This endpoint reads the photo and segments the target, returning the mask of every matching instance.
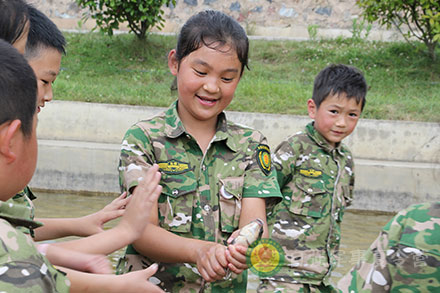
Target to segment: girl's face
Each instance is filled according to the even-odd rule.
[[[210,48],[203,45],[198,49],[192,52],[181,60],[180,63],[176,60],[176,51],[172,50],[169,54],[169,66],[171,73],[177,77],[178,93],[179,98],[178,111],[180,118],[184,124],[194,122],[212,122],[214,126],[217,121],[217,116],[229,105],[233,98],[235,90],[240,80],[241,68],[241,63],[238,58],[236,51],[228,45],[215,49]]]

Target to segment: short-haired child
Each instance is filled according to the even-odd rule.
[[[122,189],[129,191],[137,184],[137,179],[155,163],[159,164],[162,175],[161,183],[163,191],[150,219],[153,225],[148,225],[142,237],[127,248],[125,257],[120,261],[117,272],[121,273],[140,269],[152,261],[161,261],[163,266],[155,276],[155,280],[163,288],[171,292],[204,291],[208,292],[218,290],[225,291],[245,292],[247,283],[245,247],[238,245],[224,245],[233,232],[257,218],[266,219],[266,200],[280,197],[279,188],[270,164],[270,151],[261,132],[227,121],[224,110],[232,100],[248,59],[248,39],[243,29],[235,20],[223,13],[215,11],[203,11],[190,18],[181,29],[176,49],[171,50],[168,56],[168,63],[171,73],[177,77],[178,99],[168,110],[148,120],[138,122],[127,131],[122,143],[120,159],[120,181]],[[224,281],[227,269],[239,275]],[[263,235],[268,235],[267,226]]]
[[[33,71],[21,54],[6,42],[0,39],[0,244],[0,288],[5,292],[125,292],[161,292],[160,289],[147,281],[157,268],[153,266],[146,270],[137,272],[130,275],[118,276],[107,274],[96,275],[63,268],[57,269],[40,253],[28,236],[15,227],[19,226],[33,227],[36,223],[28,218],[28,207],[23,205],[16,205],[4,203],[30,182],[35,169],[37,158],[37,144],[36,131],[37,121],[36,102],[37,90],[36,79]],[[153,166],[145,178],[134,191],[133,197],[127,207],[131,212],[123,217],[123,223],[116,235],[121,238],[128,237],[127,230],[133,230],[138,235],[143,228],[146,220],[145,209],[149,210],[161,192],[161,188],[158,184],[160,175],[157,171],[159,166]]]
[[[273,224],[272,238],[282,246],[285,255],[279,271],[275,275],[263,279],[258,289],[259,292],[331,292],[333,289],[329,282],[330,273],[336,268],[340,239],[340,225],[345,208],[351,203],[354,184],[354,166],[352,154],[341,141],[353,132],[364,107],[367,90],[367,85],[363,74],[353,67],[340,64],[327,66],[315,77],[312,99],[307,100],[308,114],[314,121],[308,124],[303,131],[289,137],[278,145],[274,153],[272,159],[277,171],[277,177],[284,200],[275,207],[269,221]]]

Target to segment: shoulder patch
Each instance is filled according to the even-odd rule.
[[[173,159],[168,161],[162,162],[158,162],[159,167],[160,171],[161,171],[168,174],[180,174],[190,170],[191,168],[189,163],[186,163]]]
[[[262,144],[258,145],[258,146],[256,150],[257,154],[257,162],[260,168],[266,176],[270,174],[271,170],[271,159],[270,150],[269,146]]]
[[[310,177],[315,178],[320,177],[322,175],[322,171],[318,170],[310,169],[300,169],[299,172],[302,175],[306,177]]]

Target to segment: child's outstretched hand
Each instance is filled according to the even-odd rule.
[[[159,171],[159,166],[155,163],[148,171],[145,177],[140,180],[138,185],[134,190],[130,201],[126,207],[124,214],[118,226],[125,227],[123,228],[133,233],[135,239],[139,237],[148,223],[148,219],[153,206],[157,202],[158,198],[162,191],[162,186],[159,185],[161,174]]]
[[[116,277],[124,278],[124,283],[127,284],[122,287],[123,291],[119,291],[121,292],[154,292],[152,293],[159,292],[165,292],[147,280],[155,274],[158,268],[158,264],[154,264],[146,269],[132,272],[118,276]]]
[[[226,276],[226,269],[228,265],[228,262],[226,258],[226,247],[222,245],[217,243],[210,242],[205,244],[203,248],[196,251],[197,257],[196,265],[199,272],[203,278],[206,282],[211,282],[222,279]]]
[[[228,268],[234,273],[238,275],[248,268],[246,261],[246,255],[247,247],[241,244],[235,244],[233,245],[228,245],[226,252],[226,258],[228,262]]]
[[[126,196],[126,192],[125,192],[108,204],[101,210],[92,214],[79,218],[78,219],[79,222],[78,227],[81,227],[81,229],[77,236],[81,236],[86,237],[98,233],[102,232],[104,224],[123,215],[125,206],[129,203],[130,197]]]

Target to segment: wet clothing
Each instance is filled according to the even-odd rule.
[[[341,234],[340,226],[344,211],[352,200],[352,194],[354,183],[353,159],[351,153],[341,142],[334,149],[314,127],[312,122],[306,126],[305,130],[289,137],[278,146],[273,155],[273,163],[277,170],[278,181],[283,195],[283,201],[276,206],[268,221],[273,226],[271,238],[282,246],[285,256],[279,272],[272,276],[265,278],[274,284],[289,283],[299,283],[320,286],[330,286],[329,279],[331,271],[336,267]]]
[[[338,283],[338,288],[342,292],[438,292],[440,287],[440,201],[413,205],[397,214],[382,230],[377,238],[363,256],[360,262],[349,271]]]
[[[37,228],[39,224],[29,220],[30,207],[22,204],[15,205],[11,202],[6,202],[0,201],[0,239],[1,243],[0,250],[0,291],[5,292],[69,292],[70,283],[64,273],[57,270],[50,263],[43,255],[38,252],[31,238],[15,228],[18,226],[30,229]]]
[[[215,242],[224,244],[233,231],[238,229],[242,198],[253,197],[272,199],[281,197],[275,173],[271,172],[270,159],[270,151],[266,144],[266,140],[261,133],[252,129],[227,121],[224,112],[218,116],[217,131],[204,155],[196,141],[185,129],[177,113],[177,101],[168,110],[151,119],[139,122],[130,128],[125,135],[121,148],[120,163],[120,182],[122,190],[129,190],[138,184],[139,180],[153,163],[157,163],[162,173],[161,182],[163,189],[158,201],[159,226],[183,237]],[[192,290],[197,293],[200,288],[202,280],[195,264],[165,264],[154,277],[162,288],[172,292]],[[152,262],[135,251],[134,247],[129,245],[125,256],[118,265],[117,272],[122,273],[147,267]],[[247,282],[247,272],[244,273],[231,280],[219,281],[207,284],[205,292],[230,290],[237,292],[245,292]]]

